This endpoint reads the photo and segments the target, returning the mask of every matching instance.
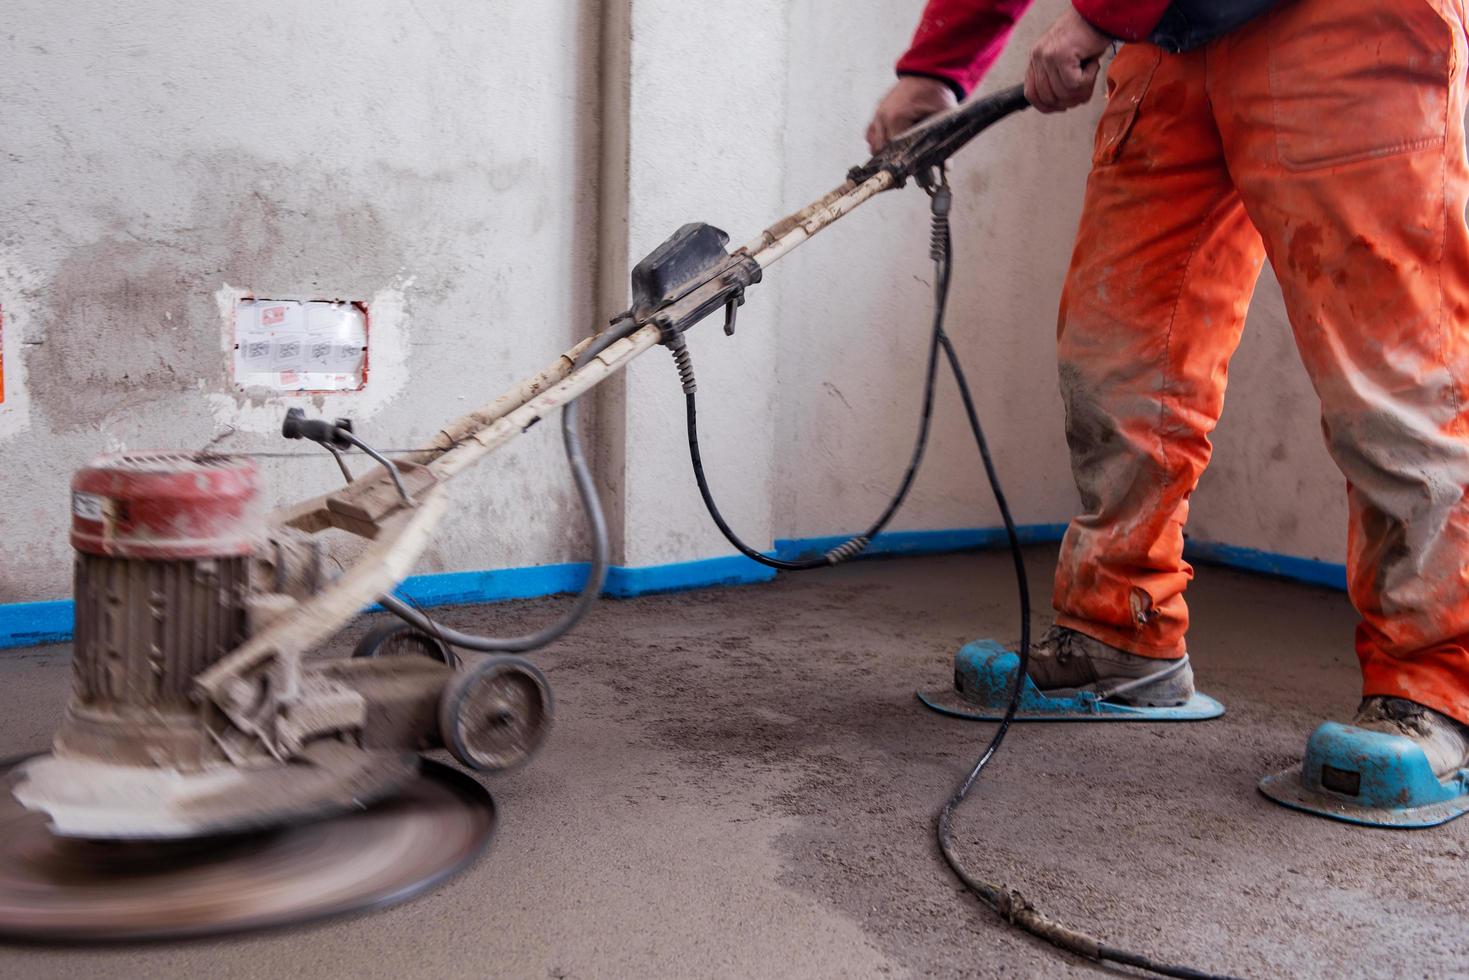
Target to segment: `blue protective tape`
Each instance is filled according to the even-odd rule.
[[[586,562],[479,571],[422,574],[405,579],[395,591],[419,607],[477,604],[538,597],[580,591],[590,568]],[[645,567],[610,567],[603,593],[607,597],[626,598],[655,593],[770,581],[776,571],[738,555]],[[73,633],[73,604],[71,600],[0,604],[0,649],[70,641]],[[376,603],[366,611],[382,611]]]
[[[613,566],[609,571],[603,594],[611,597],[625,598],[654,593],[686,590],[705,587],[745,584],[769,581],[775,577],[776,571],[742,556],[736,555],[694,561],[642,567]]]
[[[566,563],[553,565],[417,575],[404,580],[397,591],[422,607],[471,604],[540,597],[579,590],[589,569],[588,563]],[[775,571],[736,555],[654,566],[610,568],[604,594],[619,598],[707,587],[765,582],[773,578]],[[1344,566],[1228,545],[1190,541],[1185,551],[1189,558],[1336,588],[1345,589]],[[929,555],[1003,547],[1008,542],[1003,527],[885,532],[876,536],[861,556],[868,557]],[[69,641],[72,631],[72,601],[50,601],[0,604],[0,649]],[[787,560],[817,557],[850,539],[848,535],[777,540],[771,555]],[[1064,536],[1066,524],[1030,524],[1016,528],[1022,544],[1056,543]]]
[[[435,573],[411,576],[403,581],[395,591],[401,596],[422,607],[482,603],[540,597],[579,590],[585,582],[590,566],[586,563],[566,563],[553,565],[478,571]],[[372,606],[373,611],[381,610],[381,606]]]
[[[6,604],[0,605],[0,647],[17,647],[67,641],[71,638],[73,627],[73,604],[71,600],[55,600]]]
[[[876,536],[863,552],[863,556],[897,556],[935,554],[996,548],[1007,545],[1008,539],[1003,527],[883,532]],[[775,542],[774,556],[788,561],[818,557],[849,540],[850,535],[796,539],[780,539]],[[1017,534],[1022,544],[1056,543],[1062,540],[1067,524],[1027,524],[1017,527]]]

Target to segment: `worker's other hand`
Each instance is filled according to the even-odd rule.
[[[1030,104],[1042,113],[1060,112],[1085,103],[1092,97],[1100,66],[1100,57],[1113,42],[1111,38],[1094,27],[1069,5],[1066,12],[1049,27],[1033,48],[1025,79],[1024,92]]]
[[[956,104],[955,95],[947,84],[936,79],[918,76],[903,76],[881,100],[867,129],[866,139],[872,153],[876,154],[896,136],[921,121]]]

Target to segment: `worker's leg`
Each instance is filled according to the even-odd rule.
[[[1188,499],[1211,454],[1209,437],[1222,408],[1228,360],[1236,346],[1264,252],[1232,185],[1205,90],[1204,53],[1169,55],[1150,45],[1124,45],[1108,72],[1109,101],[1098,130],[1096,154],[1059,319],[1059,366],[1073,470],[1084,512],[1071,523],[1062,546],[1054,597],[1059,624],[1132,653],[1173,659],[1182,655],[1188,614],[1182,593],[1193,572],[1181,555]]]
[[[1348,571],[1351,596],[1362,617],[1356,636],[1366,695],[1399,696],[1469,723],[1469,371],[1469,177],[1464,138],[1466,44],[1462,0],[1297,0],[1221,44],[1220,63],[1211,63],[1213,94],[1232,172],[1280,277],[1296,340],[1321,402],[1327,447],[1348,480],[1350,515]]]

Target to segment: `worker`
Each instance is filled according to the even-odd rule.
[[[1465,0],[1074,0],[1033,46],[1025,78],[1026,98],[1042,113],[1071,109],[1091,99],[1102,56],[1114,46],[1079,230],[1057,318],[1059,373],[1072,466],[1083,509],[1064,536],[1054,585],[1055,625],[1032,652],[1030,676],[1043,691],[1160,675],[1126,697],[1142,706],[1182,704],[1194,691],[1186,654],[1188,564],[1182,558],[1189,499],[1211,455],[1210,434],[1222,410],[1227,371],[1264,258],[1280,281],[1296,343],[1317,394],[1327,447],[1348,482],[1348,592],[1360,616],[1354,641],[1364,677],[1357,727],[1407,736],[1419,744],[1439,777],[1469,764],[1469,289],[1469,165],[1466,161]],[[996,59],[1030,0],[929,0],[895,85],[880,102],[866,135],[874,152],[901,131],[969,94]]]

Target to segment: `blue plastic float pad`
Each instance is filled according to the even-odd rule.
[[[1309,738],[1303,764],[1263,779],[1258,786],[1264,795],[1283,806],[1354,824],[1402,828],[1436,827],[1469,811],[1469,769],[1462,769],[1442,780],[1436,777],[1423,750],[1409,738],[1326,721]]]
[[[954,687],[936,691],[920,691],[917,696],[929,708],[950,716],[974,720],[997,721],[1004,717],[1019,664],[1019,656],[993,640],[978,640],[965,645],[955,656]],[[1226,709],[1215,699],[1196,693],[1186,704],[1176,707],[1137,707],[1101,700],[1092,692],[1080,691],[1068,696],[1047,696],[1026,676],[1015,720],[1020,721],[1197,721],[1220,717]]]

